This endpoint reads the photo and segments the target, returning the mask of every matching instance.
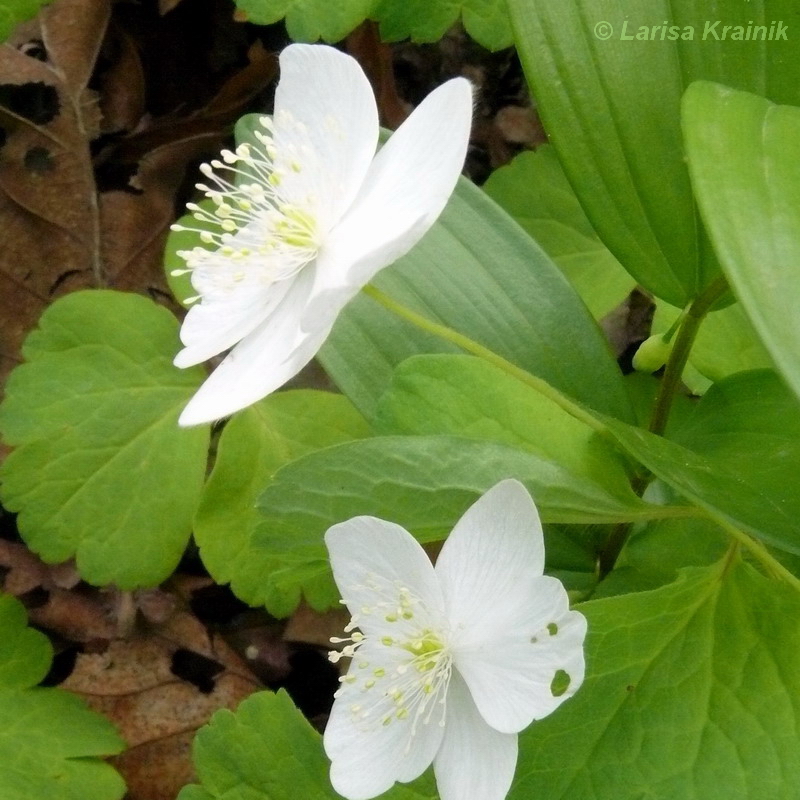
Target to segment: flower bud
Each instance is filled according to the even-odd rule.
[[[664,366],[670,354],[672,347],[672,341],[666,341],[661,333],[650,337],[643,342],[633,357],[633,366],[636,371],[648,373],[652,373]]]

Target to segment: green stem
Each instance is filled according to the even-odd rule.
[[[724,277],[720,276],[684,310],[665,336],[665,341],[670,340],[677,329],[677,334],[674,345],[669,355],[648,429],[653,433],[663,435],[666,428],[673,402],[690,352],[703,319],[728,287]],[[598,556],[598,571],[601,579],[612,570],[630,534],[632,523],[621,523],[612,528],[604,545]],[[649,474],[641,474],[634,477],[631,483],[633,491],[641,497],[649,482]]]
[[[578,403],[570,399],[546,382],[512,363],[496,353],[462,334],[446,326],[434,322],[399,303],[372,285],[367,285],[362,291],[387,309],[421,329],[453,344],[470,353],[479,357],[511,375],[549,399],[567,413],[600,433],[607,433],[606,426]]]
[[[453,344],[493,364],[551,400],[563,410],[600,433],[607,434],[607,427],[576,402],[571,400],[544,381],[534,376],[466,336],[432,321],[397,302],[370,284],[362,291],[386,308],[419,328]],[[780,578],[800,590],[800,581],[771,555],[761,544],[725,521],[714,517],[713,519],[755,556],[773,576]],[[683,335],[687,356],[699,323],[714,303],[725,290],[725,282],[717,282],[688,309],[687,318],[698,319],[691,337],[688,333]],[[707,513],[693,506],[687,507],[655,507],[648,511],[646,519],[688,518],[700,516]],[[629,533],[630,523],[613,528],[613,558],[610,548],[601,558],[601,565],[610,570]],[[645,479],[641,477],[633,483],[637,494],[641,495],[646,484]],[[662,401],[663,414],[669,415],[669,403]],[[679,377],[685,363],[685,356],[678,371]],[[677,348],[686,324],[678,335]]]
[[[737,528],[722,517],[707,515],[739,544],[746,549],[761,563],[765,570],[775,578],[785,582],[800,592],[800,580],[773,556],[763,544]]]
[[[692,347],[702,322],[713,306],[728,288],[724,276],[719,276],[711,285],[690,304],[683,314],[674,345],[668,358],[649,426],[650,432],[661,435],[665,432],[674,400]]]

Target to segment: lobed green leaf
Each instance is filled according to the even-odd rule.
[[[267,577],[280,555],[252,547],[254,529],[261,517],[256,507],[257,498],[279,468],[298,458],[321,448],[368,436],[371,432],[365,421],[344,396],[326,392],[307,390],[294,390],[274,394],[237,414],[226,424],[219,441],[214,468],[206,484],[195,520],[194,533],[204,564],[218,583],[231,582],[233,591],[244,601],[259,604]]]
[[[503,0],[377,0],[375,18],[379,20],[381,38],[385,41],[396,41],[410,37],[414,42],[434,42],[440,40],[452,26],[461,18],[467,32],[480,44],[492,51],[512,46],[513,41],[507,10]]]
[[[573,476],[592,480],[612,495],[626,499],[630,492],[628,475],[617,451],[589,427],[575,419],[539,393],[491,364],[473,356],[440,354],[411,357],[396,368],[390,387],[380,399],[375,423],[378,433],[422,435],[447,434],[498,442],[525,449],[562,467]]]
[[[236,7],[244,13],[250,22],[260,25],[269,25],[284,19],[288,34],[295,42],[314,42],[320,39],[333,43],[343,39],[366,19],[372,15],[375,0],[337,0],[336,4],[325,0],[236,0]]]
[[[124,783],[114,769],[98,759],[120,752],[124,746],[109,721],[88,709],[81,699],[62,690],[30,688],[43,678],[50,664],[52,652],[49,642],[43,634],[27,628],[24,608],[15,598],[0,594],[0,635],[4,644],[0,651],[0,797],[16,800],[84,800],[89,797],[99,800],[118,800],[125,792]]]
[[[221,709],[196,735],[193,746],[194,761],[201,784],[184,787],[177,800],[339,800],[328,779],[329,763],[323,751],[321,737],[307,722],[284,691],[274,694],[266,691],[252,695],[243,701],[235,712]],[[389,800],[431,800],[435,795],[426,779],[422,778],[407,786],[397,786],[382,796]]]
[[[157,584],[173,571],[187,544],[206,469],[208,427],[181,429],[177,424],[178,414],[204,377],[201,369],[178,370],[170,363],[178,345],[176,319],[165,309],[140,296],[109,291],[87,291],[70,294],[50,306],[24,344],[26,362],[12,372],[0,412],[0,429],[6,442],[17,447],[0,468],[0,496],[7,509],[19,512],[19,528],[25,542],[47,562],[59,562],[75,556],[82,578],[98,585],[114,583],[125,589]]]
[[[36,16],[41,8],[47,4],[50,0],[0,0],[0,42],[5,41],[9,36],[17,25],[30,19]]]

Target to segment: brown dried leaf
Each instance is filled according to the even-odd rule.
[[[170,224],[174,219],[174,196],[183,179],[186,163],[208,151],[210,144],[218,143],[218,135],[210,133],[190,139],[179,140],[148,153],[139,163],[139,170],[130,181],[131,191],[110,191],[100,194],[101,242],[108,285],[122,290],[159,289],[168,297],[168,292],[163,278],[162,261],[165,239]]]
[[[0,383],[18,361],[21,341],[47,305],[66,292],[90,286],[106,286],[169,298],[162,271],[163,246],[167,229],[175,214],[174,199],[188,163],[217,149],[222,135],[252,98],[274,79],[277,60],[258,43],[250,48],[248,65],[230,78],[205,108],[186,119],[171,117],[153,121],[146,113],[143,72],[135,43],[114,26],[107,32],[111,0],[57,0],[32,23],[19,27],[10,43],[0,47],[0,222],[6,235],[0,261]],[[93,160],[92,146],[100,134],[132,132],[120,141],[110,140]],[[95,168],[114,177],[112,191],[98,192]],[[100,50],[109,64],[95,75]],[[100,89],[100,96],[86,87],[94,76]],[[120,174],[131,174],[128,186],[118,184]]]
[[[380,39],[377,23],[367,20],[352,32],[346,40],[348,53],[359,61],[372,84],[377,100],[381,123],[392,130],[398,128],[411,112],[412,107],[399,96],[394,74],[392,48]]]
[[[40,558],[29,551],[24,545],[0,539],[0,566],[5,572],[1,590],[18,597],[40,587],[49,590],[55,588],[69,589],[81,581],[71,561],[56,565],[47,565]]]
[[[495,116],[495,124],[506,141],[516,144],[521,144],[531,147],[543,143],[546,139],[542,124],[535,110],[528,106],[507,105],[500,109]]]
[[[133,131],[139,124],[145,112],[145,77],[140,57],[133,39],[117,25],[112,25],[109,29],[103,49],[111,61],[111,66],[100,77],[99,103],[102,116],[101,126],[102,134]]]
[[[350,622],[350,615],[344,608],[338,608],[322,613],[315,611],[303,601],[288,621],[283,635],[286,641],[307,643],[326,649],[331,649],[330,638],[334,636],[342,636],[344,628]]]
[[[251,100],[275,79],[279,64],[275,55],[266,51],[258,40],[248,50],[248,65],[230,78],[204,108],[188,117],[165,116],[152,121],[120,142],[114,149],[113,157],[118,160],[135,162],[144,155],[166,145],[211,134],[219,135],[232,124]]]
[[[103,652],[79,654],[72,674],[61,686],[84,697],[90,706],[113,720],[130,748],[112,761],[126,779],[130,800],[173,800],[180,788],[194,778],[190,756],[190,743],[195,731],[218,709],[234,707],[260,686],[245,664],[218,636],[210,634],[197,619],[187,612],[178,612],[166,623],[127,640],[113,640]]]
[[[49,301],[66,291],[96,283],[100,275],[99,224],[89,143],[100,127],[96,96],[86,88],[110,13],[109,0],[61,0],[42,11],[39,24],[48,59],[46,63],[6,44],[0,47],[0,85],[4,92],[0,122],[7,138],[0,154],[0,216],[6,234],[0,265],[0,379],[15,364],[21,339]]]
[[[6,573],[2,585],[3,591],[23,599],[33,597],[37,590],[43,590],[43,597],[29,609],[29,616],[32,623],[58,634],[68,640],[80,642],[111,638],[116,634],[115,611],[115,600],[113,594],[91,590],[85,593],[73,590],[81,580],[71,561],[56,565],[47,565],[21,544],[0,540],[0,565]]]

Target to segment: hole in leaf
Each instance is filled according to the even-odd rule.
[[[45,174],[53,171],[55,167],[54,160],[49,150],[43,147],[32,147],[26,153],[24,159],[24,165],[27,170],[37,174]]]
[[[81,275],[82,270],[69,270],[57,276],[57,277],[50,287],[49,292],[52,295],[64,285],[73,277]]]
[[[175,676],[193,684],[202,694],[210,694],[215,688],[215,677],[225,669],[222,664],[197,652],[182,648],[175,651],[172,657],[171,666],[171,671]]]
[[[43,41],[39,39],[33,39],[24,43],[19,47],[19,51],[25,55],[34,59],[44,62],[48,60],[47,52]]]
[[[96,179],[99,192],[112,191],[122,191],[136,195],[143,195],[143,190],[133,185],[132,180],[138,174],[138,165],[130,163],[107,163],[99,166],[96,171]]]
[[[23,84],[0,84],[0,105],[34,123],[40,125],[50,122],[59,114],[60,102],[56,88],[42,82],[32,82]]]
[[[555,636],[558,632],[559,629],[557,623],[552,622],[547,625],[548,632],[551,636]]]
[[[568,673],[559,669],[556,672],[551,682],[550,690],[552,695],[555,697],[561,697],[567,690],[571,682],[571,679]]]

